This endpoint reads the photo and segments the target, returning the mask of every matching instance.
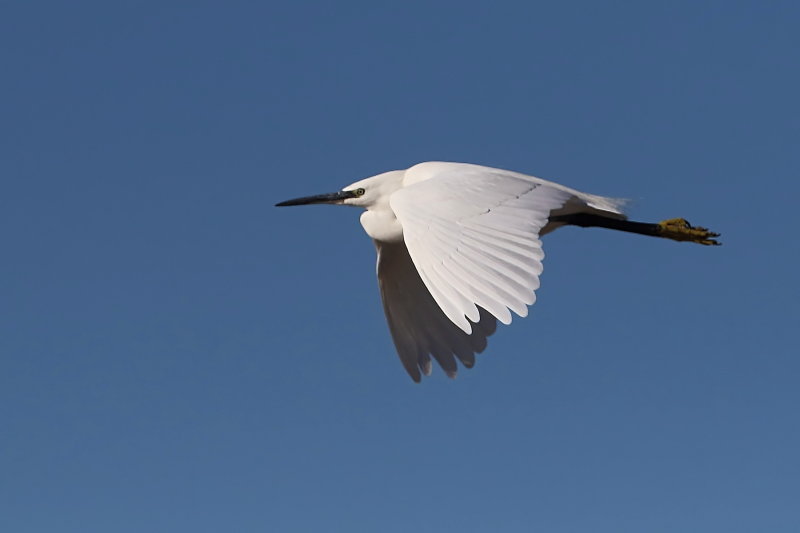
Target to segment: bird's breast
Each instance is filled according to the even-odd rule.
[[[380,210],[367,210],[360,216],[360,221],[367,234],[374,240],[390,243],[393,242],[399,242],[403,240],[403,233],[402,226],[391,209],[382,209]]]

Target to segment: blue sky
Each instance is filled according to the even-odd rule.
[[[800,365],[795,340],[799,319],[797,213],[800,126],[796,2],[312,2],[232,2],[3,2],[0,6],[0,147],[0,243],[0,530],[12,532],[308,531],[795,532],[800,524]],[[714,249],[601,230],[564,229],[546,237],[543,283],[529,317],[500,329],[474,368],[449,381],[438,369],[418,386],[409,380],[396,357],[381,310],[374,272],[374,249],[351,208],[272,208],[275,201],[334,190],[361,178],[427,160],[467,161],[525,172],[597,194],[632,198],[631,217],[648,221],[680,216],[723,233],[724,246]]]

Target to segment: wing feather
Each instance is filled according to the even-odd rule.
[[[408,253],[432,299],[450,321],[468,335],[475,332],[474,325],[486,311],[504,324],[510,323],[513,312],[521,317],[527,315],[527,307],[534,302],[544,255],[538,233],[546,225],[551,211],[561,208],[572,196],[570,191],[550,186],[549,182],[511,172],[469,165],[437,164],[434,180],[420,176],[421,172],[431,172],[430,163],[428,167],[416,171],[414,166],[406,172],[406,186],[391,195],[390,206],[401,223]]]
[[[467,334],[447,317],[432,296],[413,263],[403,242],[389,243],[375,241],[378,253],[377,272],[384,310],[393,340],[403,366],[414,381],[420,381],[422,375],[430,375],[432,356],[449,376],[455,376],[457,369],[456,358],[468,369],[475,364],[475,354],[483,351],[487,345],[487,338],[496,330],[496,319],[485,311],[476,309],[476,319],[472,324],[472,334]]]

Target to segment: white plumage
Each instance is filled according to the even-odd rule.
[[[415,381],[430,373],[432,356],[450,377],[457,373],[456,358],[469,368],[475,363],[475,354],[485,350],[488,336],[496,330],[496,320],[509,325],[513,312],[523,318],[535,300],[544,256],[540,237],[563,224],[594,225],[683,240],[694,240],[672,226],[628,222],[621,210],[622,200],[586,194],[542,179],[510,171],[463,163],[425,162],[403,171],[388,172],[353,183],[339,192],[281,202],[279,206],[318,203],[332,203],[365,207],[360,223],[374,241],[378,252],[377,273],[386,319],[403,366]],[[693,228],[683,221],[688,231],[704,229]],[[705,238],[717,235],[706,231]]]

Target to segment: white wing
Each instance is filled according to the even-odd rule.
[[[527,306],[534,303],[544,256],[538,234],[547,222],[551,211],[561,208],[577,192],[539,179],[512,172],[473,165],[448,163],[424,163],[408,169],[404,181],[405,187],[390,196],[390,206],[402,225],[404,241],[421,280],[446,317],[468,335],[474,331],[471,323],[484,323],[482,308],[506,325],[511,322],[511,311],[520,316],[527,316]]]
[[[454,377],[457,369],[456,356],[467,369],[474,365],[476,354],[486,349],[487,339],[496,329],[496,319],[485,311],[480,311],[478,323],[473,326],[471,334],[467,334],[449,320],[434,300],[420,278],[403,242],[389,243],[375,241],[378,253],[377,272],[384,310],[394,343],[403,365],[414,381],[420,382],[421,374],[430,375],[432,355],[449,377]]]

